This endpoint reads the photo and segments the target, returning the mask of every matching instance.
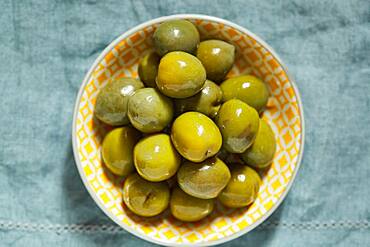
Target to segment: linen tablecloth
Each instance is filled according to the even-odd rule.
[[[80,179],[73,159],[71,143],[72,113],[76,95],[85,74],[99,54],[113,39],[133,26],[156,17],[179,13],[194,13],[211,15],[227,19],[245,27],[260,36],[274,48],[286,64],[295,79],[303,100],[306,128],[305,151],[302,164],[295,182],[285,201],[268,220],[252,232],[226,244],[225,246],[370,246],[370,2],[366,0],[346,1],[299,0],[285,1],[216,1],[208,0],[172,1],[168,0],[154,1],[135,0],[129,1],[21,1],[1,0],[0,8],[0,246],[153,246],[122,230],[104,215],[89,196]]]

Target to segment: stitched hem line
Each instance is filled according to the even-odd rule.
[[[109,233],[113,234],[118,233],[127,233],[124,229],[119,226],[111,224],[103,224],[99,225],[89,224],[41,224],[29,223],[6,221],[0,221],[0,230],[10,231],[11,230],[30,232],[49,232],[49,233],[53,232],[58,234],[69,233]]]
[[[277,227],[281,228],[297,230],[309,230],[332,229],[370,229],[370,222],[366,220],[355,221],[343,220],[341,221],[316,222],[309,222],[293,223],[281,221],[276,222],[276,221],[262,223],[260,227],[256,228],[257,229],[261,228],[262,229],[277,228]]]
[[[84,233],[88,234],[93,233],[107,233],[111,234],[124,233],[128,233],[119,226],[111,224],[103,224],[99,225],[91,224],[41,224],[29,223],[6,221],[0,221],[0,230],[5,231],[9,231],[13,230],[29,232],[53,232],[58,234],[69,233]],[[370,229],[370,222],[365,220],[361,221],[349,221],[345,220],[345,221],[312,222],[293,223],[280,221],[270,222],[266,222],[260,225],[256,230],[261,230],[279,228],[293,230],[318,230],[322,229],[339,230],[349,229],[360,230]]]

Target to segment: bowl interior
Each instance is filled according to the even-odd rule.
[[[267,108],[262,117],[269,122],[276,136],[277,142],[277,151],[273,163],[270,168],[261,173],[263,180],[257,199],[249,208],[235,209],[229,209],[217,204],[213,213],[205,219],[195,223],[185,223],[177,220],[171,216],[168,210],[156,217],[150,218],[141,218],[131,213],[124,204],[121,197],[122,186],[124,178],[116,177],[106,170],[102,162],[100,151],[103,138],[110,127],[99,122],[93,115],[96,97],[100,89],[105,86],[109,78],[124,77],[138,77],[137,66],[140,59],[144,54],[152,49],[152,35],[159,22],[153,22],[143,26],[127,36],[122,36],[108,51],[92,70],[84,84],[77,108],[75,124],[76,161],[85,184],[94,199],[103,210],[116,222],[129,231],[143,238],[164,244],[211,243],[226,237],[247,231],[260,223],[262,218],[281,200],[284,192],[298,167],[298,158],[301,151],[301,125],[302,119],[296,93],[284,69],[273,54],[253,37],[234,26],[211,19],[197,18],[189,18],[199,29],[202,39],[217,38],[232,43],[237,49],[236,62],[228,76],[250,73],[264,80],[268,85],[271,95]]]

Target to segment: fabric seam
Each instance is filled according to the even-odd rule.
[[[7,221],[0,221],[0,230],[5,231],[9,231],[13,230],[31,232],[54,232],[58,234],[69,233],[98,233],[96,232],[113,234],[118,233],[127,233],[124,229],[119,226],[111,224],[43,224],[19,222]],[[267,222],[260,225],[256,230],[261,230],[279,228],[293,230],[319,230],[326,229],[331,230],[352,229],[361,230],[370,229],[370,222],[366,220],[353,221],[347,220],[342,220],[340,221],[314,222],[297,222],[299,223],[277,221]]]

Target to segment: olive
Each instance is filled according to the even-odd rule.
[[[221,105],[222,99],[222,92],[219,86],[212,81],[206,80],[202,90],[194,96],[188,98],[182,99],[175,99],[175,112],[178,116],[182,113],[189,111],[196,111],[204,114],[212,118],[215,117]]]
[[[156,89],[152,88],[144,88],[136,91],[135,94],[130,97],[128,104],[128,116],[131,123],[134,127],[142,132],[147,133],[151,133],[158,132],[162,130],[172,121],[173,115],[173,104],[171,100],[167,97],[159,93]]]
[[[159,214],[164,211],[167,207],[169,203],[170,193],[169,188],[166,182],[152,182],[145,180],[135,173],[133,173],[124,181],[123,192],[123,199],[126,206],[134,213],[140,216],[151,217]]]
[[[102,157],[105,164],[108,169],[113,173],[120,176],[125,176],[134,171],[134,166],[133,157],[132,153],[135,145],[140,137],[140,133],[133,128],[129,127],[122,127],[111,130],[105,137],[102,144]]]
[[[169,135],[165,134],[155,134],[144,138],[137,143],[134,149],[134,161],[137,171],[144,179],[155,182],[162,181],[168,179],[174,175],[178,169],[181,162],[181,158],[172,144]]]
[[[183,221],[190,222],[196,221],[200,220],[204,218],[212,212],[214,207],[214,199],[202,199],[191,196],[186,193],[178,187],[175,187],[172,191],[170,202],[170,207],[172,215],[176,218]]]
[[[138,73],[140,78],[147,87],[151,87],[156,88],[156,84],[155,80],[157,75],[160,58],[155,52],[149,52],[140,62],[138,68]]]
[[[194,163],[189,161],[185,161],[181,166],[177,174],[178,182],[180,187],[188,194],[198,198],[204,199],[208,199],[217,197],[227,184],[230,178],[230,172],[228,168],[223,161],[216,157],[212,157],[200,163]]]
[[[185,98],[190,97],[198,93],[202,88],[205,82],[206,78],[206,72],[203,66],[199,60],[194,56],[184,52],[177,51],[175,52],[171,52],[165,55],[161,60],[159,65],[157,78],[156,83],[159,90],[164,94],[170,97],[175,98]]]
[[[190,22],[186,20],[173,20],[171,21],[167,21],[160,24],[154,33],[153,36],[154,45],[158,54],[162,56],[169,52],[174,51],[182,51],[192,53],[195,51],[199,43],[200,38],[199,33],[196,27]]]
[[[243,207],[248,205],[254,202],[257,197],[261,182],[260,177],[256,171],[249,167],[244,165],[238,165],[234,164],[231,168],[231,178],[227,185],[220,194],[218,198],[222,204],[228,207],[235,208]]]
[[[259,125],[259,129],[255,140],[251,147],[244,152],[241,156],[242,158],[247,164],[256,168],[264,168],[271,164],[276,150],[276,142],[274,134],[271,128],[262,118]]]
[[[240,76],[234,77],[225,81],[220,85],[223,92],[223,100],[224,102],[234,98],[238,99],[246,103],[260,112],[265,108],[268,100],[269,94],[268,89],[265,83],[256,77],[251,75],[244,75]]]
[[[259,126],[259,116],[256,110],[245,103],[237,99],[232,99],[224,103],[223,103],[217,115],[216,119],[216,123],[220,130],[222,135],[223,143],[223,147],[228,151],[232,153],[243,153],[247,148],[251,146],[256,137]]]
[[[221,82],[225,77],[232,67],[234,63],[235,57],[235,47],[227,42],[219,40],[207,40],[201,42],[197,50],[197,57],[202,63],[206,70],[207,78],[216,82]]]
[[[95,109],[94,113],[97,118],[101,121],[105,123],[114,126],[127,125],[129,122],[127,115],[127,106],[129,97],[138,89],[145,87],[142,82],[136,79],[130,78],[122,78],[110,80],[106,86],[100,90],[96,100]]]
[[[222,143],[222,137],[220,131],[212,120],[203,114],[196,112],[186,112],[178,117],[173,123],[171,133],[171,138],[174,145],[178,152],[185,158],[191,161],[196,162],[201,162],[208,158],[213,156],[220,150]]]

